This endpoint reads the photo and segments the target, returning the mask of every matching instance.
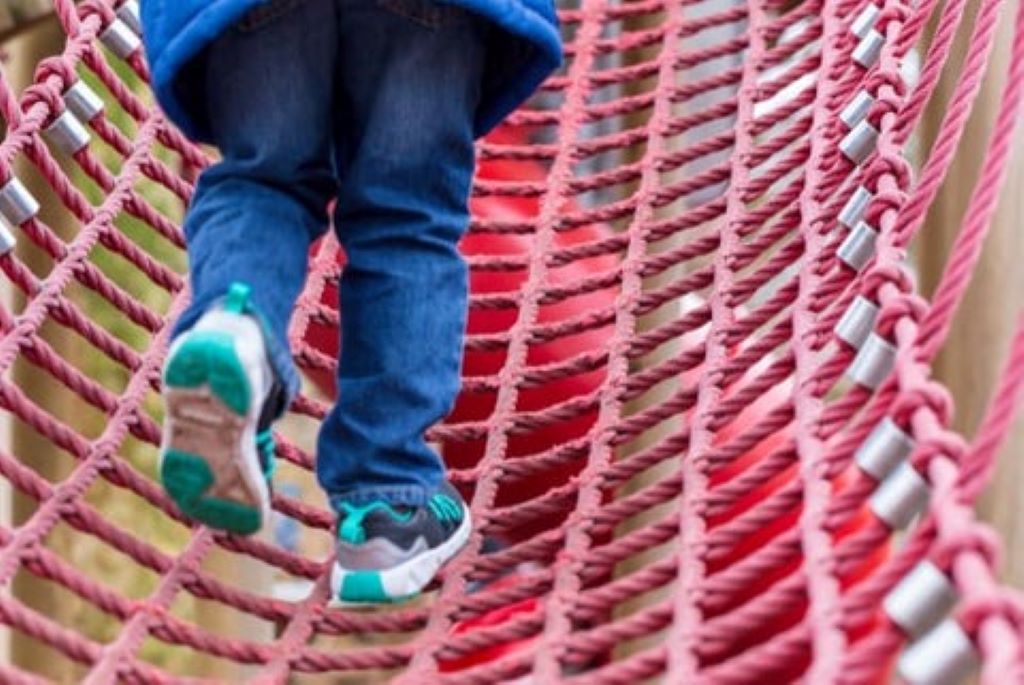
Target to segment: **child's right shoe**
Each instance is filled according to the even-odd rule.
[[[469,539],[472,527],[468,508],[456,490],[447,481],[428,501],[425,507],[396,507],[382,501],[359,505],[342,503],[337,526],[336,558],[331,579],[333,604],[345,606],[382,604],[405,600],[419,593],[430,583],[442,566],[459,552]]]
[[[223,303],[202,316],[194,327],[173,341],[164,369],[163,389],[166,411],[159,472],[163,486],[185,515],[212,527],[238,534],[252,534],[269,519],[274,448],[266,406],[276,384],[269,362],[260,322],[250,310],[248,285],[233,284]]]

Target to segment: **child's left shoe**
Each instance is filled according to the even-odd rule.
[[[428,585],[443,565],[458,553],[468,540],[472,529],[469,510],[459,494],[448,482],[423,507],[398,507],[379,501],[361,505],[342,504],[337,527],[336,559],[331,580],[333,603],[337,605],[358,605],[390,603],[407,599],[416,595]]]
[[[173,342],[165,365],[163,394],[167,412],[161,449],[160,475],[163,486],[185,515],[214,528],[242,535],[256,533],[270,517],[271,481],[274,462],[274,444],[270,429],[270,405],[279,387],[270,366],[260,322],[250,309],[248,285],[235,283],[221,304],[204,314],[193,328]]]

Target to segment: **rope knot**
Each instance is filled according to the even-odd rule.
[[[936,522],[938,530],[938,537],[935,543],[934,559],[937,567],[950,570],[961,556],[971,553],[980,556],[988,569],[993,570],[1000,565],[1001,547],[997,536],[990,528],[970,517],[967,508],[952,506],[936,510]]]
[[[986,621],[997,618],[1002,619],[1012,627],[1015,634],[1024,634],[1024,600],[1019,595],[1008,590],[967,599],[959,612],[958,618],[966,633],[973,637],[979,633],[982,626]]]
[[[892,338],[896,326],[901,320],[908,319],[919,325],[928,311],[927,303],[918,295],[906,292],[902,292],[894,297],[888,298],[882,307],[877,323],[877,330],[883,337]]]
[[[875,70],[868,78],[865,87],[871,92],[876,94],[876,99],[880,101],[886,100],[901,99],[905,97],[907,93],[907,85],[900,74],[892,72]],[[886,91],[885,86],[892,90],[892,94]]]
[[[912,292],[914,287],[912,276],[904,263],[887,261],[885,262],[876,262],[864,276],[864,286],[863,295],[876,302],[881,301],[881,291],[884,285],[892,284],[899,292],[904,293]]]
[[[929,465],[932,460],[940,456],[945,457],[957,464],[962,464],[968,448],[966,441],[960,435],[948,430],[941,430],[919,441],[917,447],[911,457],[911,463],[919,472],[926,473]]]
[[[112,22],[117,18],[115,11],[106,3],[95,0],[84,0],[80,5],[79,13],[83,22],[91,16],[99,16],[102,26],[106,26]]]
[[[910,11],[908,7],[900,4],[888,4],[883,8],[879,14],[875,24],[875,29],[884,35],[890,30],[890,24],[897,24],[892,28],[897,29],[910,18]]]
[[[892,417],[899,425],[910,426],[913,414],[922,409],[928,409],[936,415],[938,423],[944,427],[949,425],[953,410],[953,400],[948,390],[938,382],[932,379],[924,379],[909,387],[901,388],[900,395],[893,403]]]
[[[48,110],[43,123],[44,128],[50,126],[56,118],[62,114],[65,109],[61,94],[54,88],[45,84],[37,83],[26,89],[22,101],[22,111],[27,115],[36,105],[42,105]]]
[[[883,188],[880,182],[883,176],[889,176],[896,185],[901,194],[897,197],[900,199],[899,206],[905,204],[906,198],[904,194],[912,185],[913,177],[913,171],[909,163],[902,155],[893,153],[881,148],[866,175],[874,188]]]

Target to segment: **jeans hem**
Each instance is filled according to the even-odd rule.
[[[432,488],[411,484],[407,485],[382,486],[354,489],[328,495],[332,509],[339,512],[342,503],[356,505],[367,504],[373,502],[383,502],[394,505],[412,506],[416,507],[426,506],[431,496],[437,493],[440,486]]]
[[[269,328],[263,320],[261,316],[257,316],[262,328],[269,362],[279,382],[284,387],[285,400],[280,410],[280,415],[274,418],[279,418],[286,411],[300,390],[300,379],[292,358],[289,346],[280,342],[270,333]]]

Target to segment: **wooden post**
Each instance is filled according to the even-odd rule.
[[[16,3],[6,6],[6,17],[18,20],[19,36],[6,44],[11,56],[8,73],[13,86],[20,90],[30,84],[36,67],[42,59],[60,52],[65,38],[58,23],[52,17],[29,27],[19,21],[29,16],[19,11],[34,3]],[[14,423],[10,434],[13,453],[30,464],[34,471],[55,482],[67,474],[71,458],[24,424]],[[38,642],[15,631],[11,634],[10,647],[11,661],[20,667],[59,682],[67,682],[74,679],[76,671],[70,661],[51,650],[42,648]],[[13,582],[13,593],[23,602],[61,623],[76,610],[64,596],[55,595],[51,583],[22,572]],[[13,373],[16,383],[29,390],[30,397],[46,397],[44,409],[60,413],[60,407],[74,406],[74,397],[65,389],[57,386],[42,372],[23,363],[16,363]],[[37,173],[30,173],[28,165],[19,163],[14,170],[43,206],[41,216],[45,222],[59,232],[71,220],[66,211]],[[11,520],[14,525],[20,524],[35,510],[35,502],[16,492],[11,499]],[[64,330],[54,330],[45,335],[46,342],[60,355],[69,358],[74,340]],[[43,266],[48,260],[37,251],[23,250],[24,245],[19,245],[20,258],[32,268]],[[53,531],[49,539],[51,545],[58,539],[60,545],[70,544],[65,531]]]
[[[0,7],[0,44],[44,21],[52,15],[53,9],[50,0],[6,0]]]
[[[999,379],[1019,310],[1024,304],[1024,211],[1024,132],[1018,130],[1015,152],[1002,193],[998,211],[971,286],[957,316],[950,337],[934,368],[937,377],[949,387],[956,400],[955,428],[970,436],[975,432]],[[988,74],[947,180],[934,203],[919,242],[918,258],[924,293],[931,293],[948,259],[949,249],[959,230],[991,132],[1005,78],[1013,27],[1014,2],[1006,4]],[[1003,538],[1005,555],[1003,578],[1019,587],[1024,586],[1024,512],[1020,487],[1024,479],[1024,460],[1019,450],[1024,446],[1024,420],[1018,420],[1011,438],[1000,458],[998,471],[980,507],[984,517],[995,525]],[[947,68],[923,127],[928,147],[935,138],[949,96],[959,76],[959,70]],[[968,36],[961,32],[951,54],[965,55]]]

